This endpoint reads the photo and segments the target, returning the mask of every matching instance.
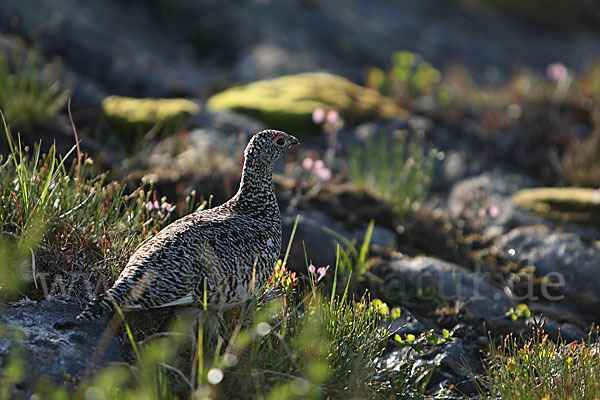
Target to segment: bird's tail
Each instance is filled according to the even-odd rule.
[[[105,315],[114,313],[116,309],[114,299],[109,292],[106,292],[101,294],[95,299],[88,304],[76,318],[79,320],[95,320],[100,318]]]

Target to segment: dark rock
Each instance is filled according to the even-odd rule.
[[[31,390],[41,376],[46,376],[56,383],[63,383],[66,378],[71,382],[78,382],[88,368],[96,368],[111,362],[123,362],[118,339],[111,334],[107,338],[107,342],[101,343],[101,338],[105,330],[106,323],[102,321],[80,322],[74,319],[81,310],[77,304],[46,300],[38,302],[24,300],[6,306],[0,319],[1,326],[14,334],[0,339],[0,357],[6,356],[15,345],[23,348],[25,373],[23,390]],[[94,354],[97,348],[102,349],[100,354]]]
[[[530,188],[536,185],[536,181],[524,175],[513,173],[506,173],[499,170],[494,170],[480,175],[459,181],[452,188],[448,198],[447,205],[453,216],[463,219],[472,227],[482,232],[485,238],[494,238],[510,230],[521,226],[544,225],[551,229],[585,235],[594,238],[600,238],[600,230],[593,226],[589,226],[555,220],[541,216],[517,207],[510,197],[523,189]]]
[[[509,309],[514,306],[514,301],[503,291],[486,282],[486,275],[477,273],[445,261],[428,257],[419,257],[413,258],[398,256],[390,260],[388,273],[384,280],[388,283],[395,278],[404,288],[404,292],[408,290],[416,293],[417,297],[422,296],[429,298],[429,293],[442,301],[457,301],[460,305],[461,311],[469,313],[474,317],[489,321],[493,321],[503,318]],[[383,300],[394,305],[398,299],[384,298]],[[397,293],[400,288],[396,288]]]
[[[575,305],[566,302],[552,301],[548,302],[541,299],[541,301],[528,302],[528,307],[532,314],[532,317],[528,318],[526,322],[528,326],[542,325],[546,333],[548,333],[553,340],[557,340],[559,336],[568,341],[577,341],[587,338],[591,323],[593,322],[591,317],[582,313]]]
[[[547,279],[542,284],[542,294],[546,300],[563,300],[563,294],[567,301],[573,302],[596,316],[600,316],[600,282],[598,278],[598,260],[600,260],[600,247],[592,240],[586,240],[585,236],[572,233],[555,233],[544,227],[519,227],[500,237],[495,243],[494,247],[500,252],[511,254],[517,262],[535,266],[536,277]]]
[[[110,1],[102,4],[90,3],[85,4],[70,0],[55,1],[42,1],[29,5],[19,1],[5,1],[0,9],[0,20],[8,22],[14,15],[19,18],[20,28],[25,32],[34,30],[42,33],[40,39],[43,49],[49,57],[59,56],[63,58],[69,69],[75,75],[74,80],[75,87],[74,100],[81,100],[81,104],[74,104],[75,109],[95,104],[98,100],[97,92],[123,95],[151,97],[166,97],[196,94],[206,87],[206,73],[202,73],[200,63],[195,59],[193,46],[156,29],[156,23],[146,9],[137,5],[115,1]],[[88,84],[90,80],[100,84],[102,88]],[[82,82],[81,93],[79,89],[79,76]]]
[[[546,318],[545,320],[543,316],[537,316],[537,318],[532,317],[527,319],[526,323],[533,327],[540,318],[544,321],[543,328],[544,332],[548,334],[553,340],[557,340],[559,337],[567,342],[584,340],[587,338],[588,334],[578,327],[568,322],[558,322],[552,319]]]
[[[445,343],[429,346],[425,346],[422,353],[416,353],[409,345],[399,350],[391,351],[383,356],[379,365],[389,370],[399,370],[410,358],[415,360],[413,370],[420,368],[433,369],[433,374],[428,386],[427,392],[437,398],[436,393],[445,393],[444,398],[456,398],[454,397],[446,397],[449,391],[457,385],[462,384],[463,395],[466,388],[470,396],[477,393],[476,388],[471,385],[464,385],[466,381],[471,380],[472,371],[481,370],[481,363],[477,357],[479,349],[476,345],[464,343],[461,339],[454,338]]]
[[[289,269],[301,272],[306,272],[303,243],[306,248],[308,260],[317,266],[324,266],[329,265],[335,267],[336,243],[340,242],[335,236],[325,231],[324,227],[350,240],[356,240],[356,247],[359,248],[363,241],[368,225],[366,224],[358,228],[346,225],[345,221],[334,219],[324,212],[313,210],[302,210],[302,211],[282,213],[282,223],[284,235],[283,240],[283,247],[287,246],[295,219],[299,213],[300,217],[290,254]],[[389,246],[395,241],[395,233],[375,225],[372,236],[371,244],[382,246]]]
[[[457,2],[421,1],[417,4],[408,0],[390,2],[351,1],[243,2],[229,8],[220,2],[208,1],[189,2],[179,1],[170,2],[163,19],[190,38],[194,38],[201,51],[236,63],[236,77],[254,80],[279,75],[322,69],[357,79],[362,79],[365,64],[387,65],[391,52],[402,49],[419,52],[428,60],[441,67],[458,59],[480,74],[489,65],[495,65],[501,73],[508,74],[515,64],[522,64],[542,70],[551,62],[561,60],[570,66],[580,68],[584,66],[586,54],[591,54],[589,48],[598,47],[598,39],[581,31],[575,43],[567,34],[551,28],[537,27],[517,21],[485,7]]]
[[[427,329],[433,329],[438,327],[431,325],[433,324],[426,324],[422,322],[407,309],[402,307],[401,315],[399,318],[391,322],[386,324],[386,329],[393,335],[397,334],[403,337],[407,334],[412,334],[416,336]]]
[[[496,227],[507,229],[522,225],[541,223],[541,219],[518,209],[513,204],[508,197],[522,188],[534,186],[534,182],[525,176],[517,174],[507,174],[497,171],[487,172],[477,176],[460,181],[453,186],[448,199],[448,207],[453,215],[464,219],[472,225],[480,228],[484,231],[489,228]],[[496,207],[496,212],[490,212],[492,207]]]

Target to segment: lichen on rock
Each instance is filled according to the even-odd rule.
[[[546,188],[524,189],[519,191],[512,196],[512,201],[520,208],[531,211],[544,217],[550,218],[565,222],[573,222],[600,225],[600,192],[594,189],[571,187],[573,188]]]
[[[391,99],[374,90],[355,84],[345,78],[327,73],[303,73],[305,74],[290,75],[268,80],[263,80],[228,89],[211,97],[207,103],[207,108],[217,110],[231,110],[245,114],[264,122],[274,129],[280,129],[300,134],[304,134],[317,131],[311,119],[313,111],[318,108],[337,111],[345,121],[359,122],[371,119],[402,118],[407,117],[407,112],[401,108]]]
[[[168,99],[140,98],[135,98],[116,96],[109,96],[102,101],[102,111],[103,119],[108,129],[122,136],[135,138],[145,134],[156,126],[162,133],[172,133],[178,131],[185,122],[189,116],[200,113],[200,106],[194,102],[183,98]]]

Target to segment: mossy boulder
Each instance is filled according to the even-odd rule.
[[[263,80],[226,90],[211,97],[207,103],[207,108],[217,110],[231,110],[248,115],[267,124],[272,128],[286,130],[298,135],[320,132],[320,130],[312,121],[312,114],[315,109],[336,110],[344,120],[351,122],[360,122],[372,119],[403,118],[407,117],[407,112],[401,108],[391,99],[374,90],[357,85],[342,77],[326,73],[306,73],[302,74],[285,76],[269,80]]]
[[[572,187],[574,188],[546,188],[524,189],[519,191],[512,196],[512,201],[520,208],[531,211],[542,216],[566,222],[571,222],[600,225],[600,191],[592,189]]]
[[[109,96],[103,100],[102,107],[103,121],[109,130],[122,137],[134,139],[143,136],[152,129],[157,129],[162,133],[173,133],[178,131],[190,116],[200,112],[200,107],[192,101],[185,99],[169,99],[135,98],[116,96]]]

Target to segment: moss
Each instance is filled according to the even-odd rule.
[[[228,109],[243,113],[266,123],[272,128],[287,130],[299,135],[320,131],[312,122],[312,112],[317,108],[338,111],[343,119],[350,122],[358,122],[379,118],[406,118],[406,111],[397,106],[393,100],[373,90],[357,85],[342,77],[324,73],[307,73],[295,75],[285,76],[276,79],[259,81],[226,90],[209,98],[206,108],[218,110]]]
[[[200,107],[192,101],[184,99],[172,99],[134,98],[115,96],[106,97],[102,104],[103,120],[109,129],[122,137],[134,139],[139,137],[156,127],[163,133],[172,133],[179,130],[189,116],[200,112]]]
[[[518,192],[512,196],[512,201],[519,207],[536,213],[542,216],[566,222],[573,222],[600,225],[600,194],[597,190],[584,188],[547,188],[525,189]]]

